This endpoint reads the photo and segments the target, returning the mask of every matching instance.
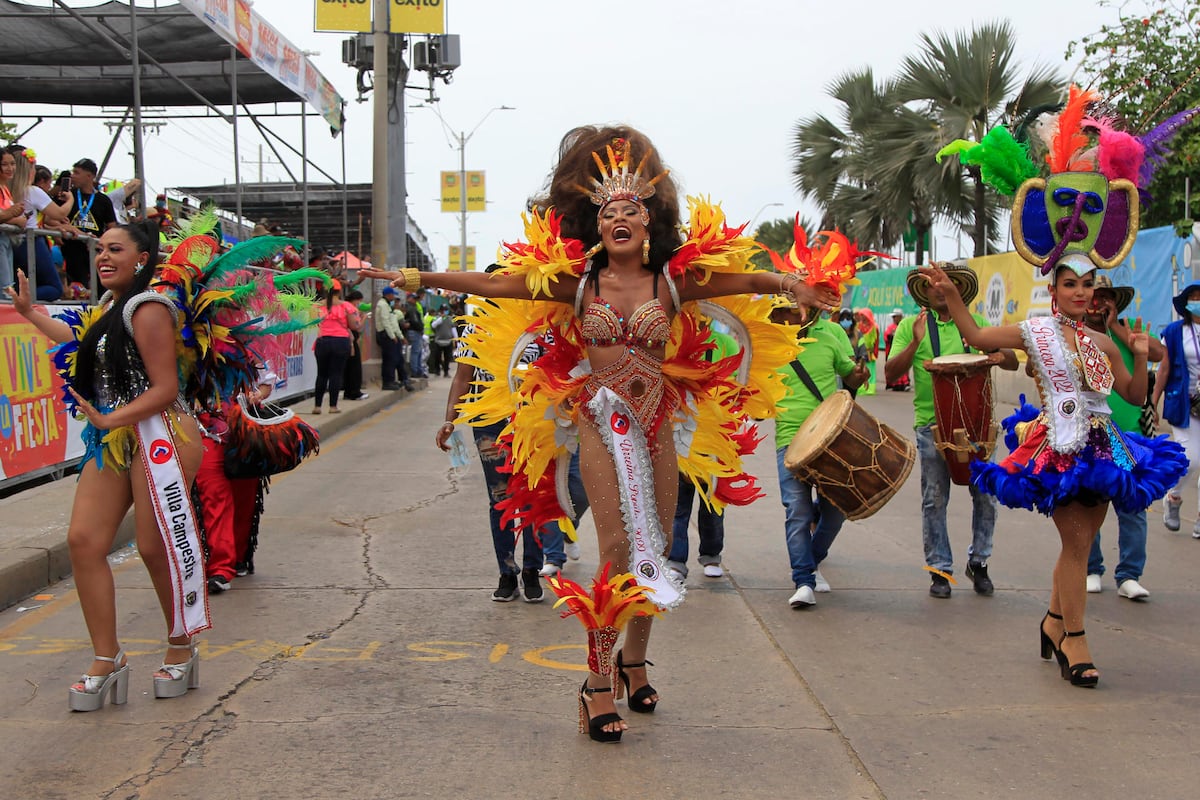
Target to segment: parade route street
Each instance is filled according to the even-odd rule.
[[[1191,537],[1196,487],[1185,489],[1183,531],[1166,532],[1157,505],[1149,511],[1148,603],[1119,599],[1111,576],[1116,564],[1116,520],[1106,522],[1104,592],[1090,596],[1085,628],[1102,678],[1096,691],[1070,687],[1038,654],[1035,629],[1046,607],[1057,537],[1048,518],[1001,509],[990,567],[996,595],[977,597],[964,577],[971,508],[965,487],[953,490],[949,516],[957,582],[951,600],[931,599],[922,553],[919,466],[892,502],[866,521],[847,523],[821,570],[834,589],[809,610],[793,610],[770,422],[751,466],[767,496],[726,516],[725,578],[707,579],[695,563],[695,522],[687,600],[653,628],[650,678],[662,697],[656,714],[624,714],[631,726],[619,745],[598,745],[577,732],[577,690],[585,675],[582,628],[560,617],[549,589],[542,604],[491,602],[497,578],[479,462],[456,474],[433,444],[450,381],[435,377],[427,389],[400,399],[372,391],[373,413],[324,442],[319,456],[274,481],[266,503],[255,575],[235,579],[232,590],[209,599],[215,627],[200,637],[201,687],[176,700],[153,700],[152,675],[164,651],[163,624],[147,575],[132,548],[114,554],[119,629],[132,669],[128,704],[85,714],[67,711],[67,688],[88,665],[90,648],[70,578],[0,614],[0,797],[10,800],[278,798],[805,798],[1183,798],[1200,783],[1200,580],[1200,541]],[[912,435],[911,395],[887,392],[862,404],[907,437]],[[567,564],[566,576],[586,584],[597,566],[593,525],[587,516],[581,528],[583,560]]]

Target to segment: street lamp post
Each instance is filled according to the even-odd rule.
[[[491,114],[497,111],[515,110],[515,108],[504,105],[489,109],[469,133],[458,132],[458,147],[460,155],[459,185],[460,193],[460,261],[461,271],[465,272],[467,267],[467,182],[465,164],[465,148],[467,143]]]
[[[755,231],[754,225],[758,218],[767,208],[784,206],[784,203],[780,202],[770,202],[772,203],[767,203],[760,207],[751,219],[750,223],[748,223],[747,228]]]

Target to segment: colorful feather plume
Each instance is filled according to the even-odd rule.
[[[1052,174],[1071,171],[1094,171],[1095,163],[1081,157],[1081,153],[1089,147],[1090,139],[1083,130],[1083,123],[1088,105],[1098,99],[1098,95],[1090,90],[1083,90],[1073,84],[1070,88],[1067,104],[1059,114],[1051,137],[1047,163]]]
[[[551,296],[550,285],[558,281],[560,275],[579,276],[582,272],[586,261],[582,243],[578,240],[561,237],[561,217],[550,208],[544,215],[534,211],[522,214],[525,230],[526,242],[506,243],[498,261],[504,274],[523,273],[532,296],[537,299],[540,295]]]
[[[1182,128],[1200,115],[1200,106],[1174,114],[1139,138],[1144,150],[1144,159],[1139,172],[1138,185],[1144,189],[1153,181],[1155,171],[1163,165],[1171,152],[1170,143]]]
[[[634,617],[656,616],[661,613],[657,606],[646,596],[649,588],[638,585],[633,575],[626,572],[609,578],[611,562],[604,565],[599,576],[593,579],[590,593],[577,583],[559,575],[547,579],[552,590],[559,598],[554,607],[565,605],[567,610],[560,614],[564,618],[575,616],[587,631],[609,627],[621,630]]]
[[[1029,155],[1027,147],[1017,142],[1007,128],[998,126],[987,133],[979,143],[959,139],[948,144],[937,153],[935,158],[939,163],[945,155],[957,155],[963,165],[979,166],[982,180],[1003,195],[1013,195],[1023,181],[1038,176],[1038,170]]]
[[[689,221],[684,242],[671,257],[668,267],[671,277],[677,280],[687,274],[692,280],[701,285],[705,284],[714,272],[745,272],[750,258],[760,247],[751,237],[742,236],[746,225],[731,227],[726,224],[726,217],[719,205],[711,203],[708,198],[688,196],[687,200],[689,208]]]

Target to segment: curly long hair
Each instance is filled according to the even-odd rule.
[[[129,394],[131,366],[126,344],[133,337],[125,328],[123,314],[126,305],[131,298],[149,287],[156,273],[159,239],[157,223],[151,220],[116,226],[128,235],[138,252],[148,254],[147,267],[136,274],[130,288],[88,329],[80,343],[77,359],[74,383],[76,391],[90,401],[94,401],[97,348],[101,337],[107,337],[105,341],[104,357],[120,394]]]
[[[651,153],[642,172],[650,178],[665,171],[666,167],[647,136],[631,127],[622,125],[598,126],[589,125],[574,128],[563,137],[558,148],[558,161],[541,194],[529,200],[529,208],[544,211],[552,206],[562,217],[562,232],[564,236],[581,240],[587,249],[600,241],[597,220],[598,209],[579,188],[592,185],[592,179],[601,177],[592,156],[593,152],[602,152],[617,137],[628,141],[631,161],[636,166],[647,152]],[[648,270],[660,270],[682,243],[678,187],[669,175],[655,185],[656,193],[643,201],[650,216],[649,232],[651,244]],[[593,258],[594,266],[607,267],[607,254],[602,251]]]

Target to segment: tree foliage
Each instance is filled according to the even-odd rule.
[[[1079,83],[1087,83],[1102,94],[1126,121],[1132,133],[1144,133],[1171,115],[1200,105],[1200,5],[1193,0],[1160,0],[1115,2],[1101,0],[1100,5],[1118,8],[1119,21],[1070,44],[1065,54],[1069,60],[1081,56]],[[1170,224],[1184,216],[1185,177],[1192,177],[1191,194],[1200,193],[1200,121],[1193,121],[1173,140],[1173,156],[1157,172],[1148,190],[1153,202],[1143,210],[1142,225],[1146,228]]]
[[[12,135],[16,128],[15,124],[6,123],[0,118],[0,138],[7,142],[11,140]]]

